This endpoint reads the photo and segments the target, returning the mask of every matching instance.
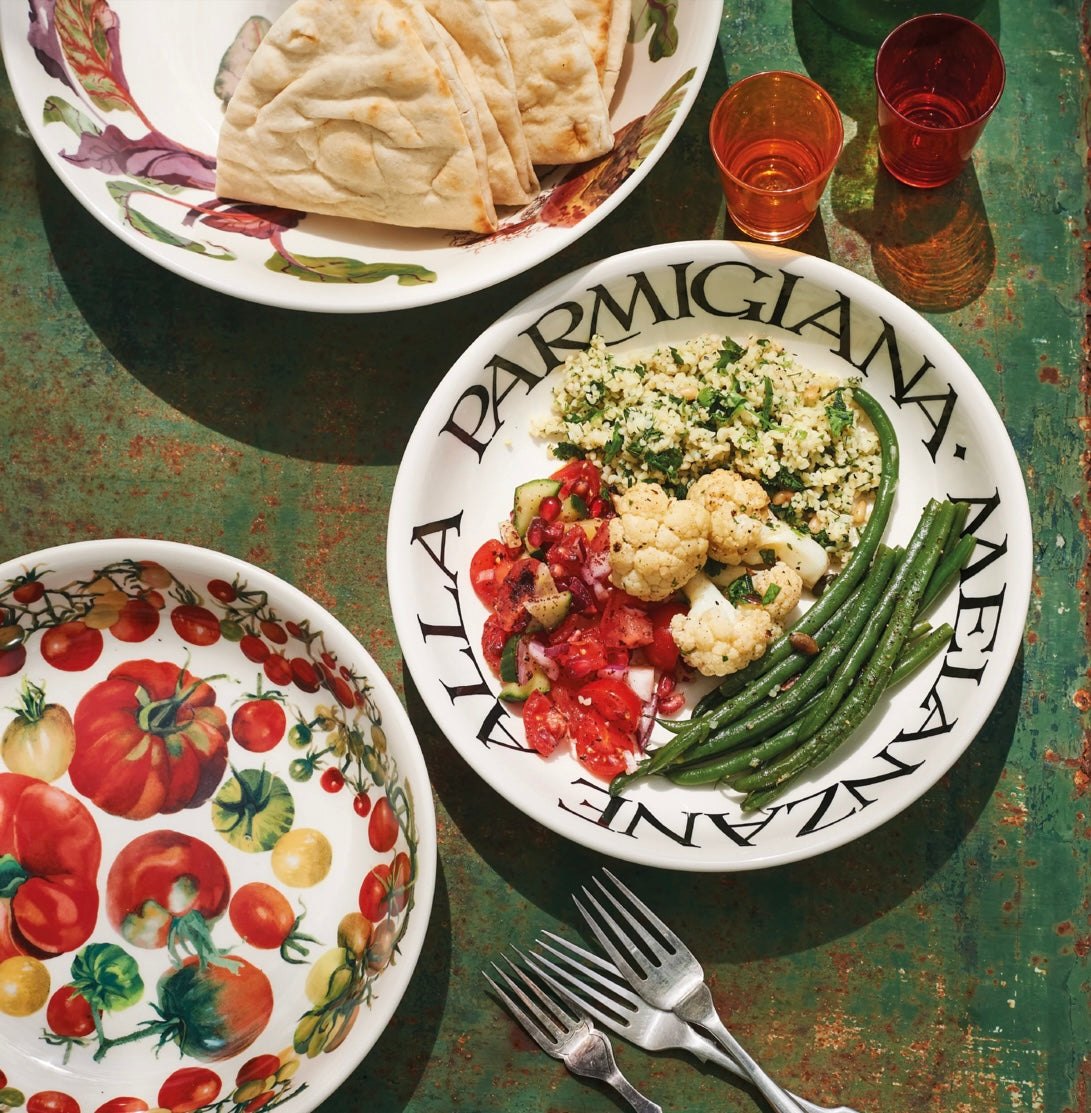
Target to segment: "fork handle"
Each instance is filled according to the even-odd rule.
[[[777,1113],[803,1113],[804,1107],[791,1095],[773,1081],[723,1024],[716,1010],[708,984],[702,982],[690,993],[675,1005],[673,1011],[685,1020],[704,1029],[723,1047],[727,1050],[749,1080],[762,1094]]]
[[[640,1113],[663,1113],[662,1108],[633,1087],[618,1070],[617,1075],[608,1077],[604,1080],[613,1087],[620,1095],[626,1099],[633,1109]]]
[[[715,1064],[744,1079],[748,1078],[732,1056],[728,1055],[720,1046],[697,1030],[691,1030],[691,1036],[685,1047],[702,1062]],[[787,1091],[804,1113],[859,1113],[850,1107],[842,1105],[833,1107],[824,1106]]]

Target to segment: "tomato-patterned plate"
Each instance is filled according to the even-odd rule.
[[[522,273],[573,243],[631,194],[669,147],[696,100],[717,41],[723,0],[633,0],[631,27],[611,110],[614,150],[588,164],[541,169],[542,192],[526,207],[505,209],[497,232],[483,235],[401,228],[224,202],[214,194],[215,156],[223,113],[221,69],[235,42],[245,42],[258,21],[272,20],[287,8],[290,0],[59,0],[13,0],[0,4],[0,46],[14,94],[32,137],[65,186],[109,231],[154,262],[203,286],[263,304],[323,312],[381,312],[446,301]]]
[[[0,854],[0,1101],[31,1113],[135,1113],[149,1109],[235,1113],[285,1105],[302,1113],[328,1097],[372,1047],[403,995],[422,947],[437,870],[435,820],[428,776],[408,718],[389,683],[350,632],[301,592],[260,569],[223,554],[164,541],[105,539],[47,549],[0,566]]]

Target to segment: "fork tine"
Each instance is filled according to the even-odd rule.
[[[551,1040],[555,1049],[560,1044],[571,1025],[577,1023],[577,1019],[572,1017],[540,988],[538,984],[505,955],[505,960],[518,981],[515,980],[495,963],[491,964],[497,974],[519,998],[523,1008],[531,1013],[542,1036]],[[516,1013],[517,1017],[529,1031],[526,1015],[520,1016]],[[529,990],[538,1000],[532,999],[525,990]],[[537,1041],[545,1047],[541,1037]]]
[[[635,961],[640,953],[627,944],[624,951],[619,942],[625,938],[622,929],[595,897],[584,886],[583,893],[586,901],[594,907],[596,914],[592,914],[577,897],[573,897],[574,903],[600,944],[631,983],[638,983],[646,980],[646,971],[638,967]],[[604,924],[609,926],[612,936],[608,932]]]
[[[538,976],[549,986],[584,1012],[610,1027],[626,1028],[631,1025],[631,1010],[574,975],[566,967],[556,964],[544,955],[533,953],[525,959]],[[540,945],[558,955],[544,943]]]
[[[619,973],[617,967],[600,956],[559,935],[546,931],[539,936],[538,944],[558,958],[570,970],[578,971],[579,975],[589,978],[617,999],[636,1006],[640,1001],[639,995],[635,993]]]
[[[688,953],[686,948],[680,937],[608,869],[604,868],[602,872],[612,883],[617,890],[644,919],[643,923],[637,920],[605,886],[600,879],[596,879],[596,883],[635,929],[647,933],[649,928],[656,933],[673,953]]]
[[[512,995],[500,987],[497,983],[487,972],[483,971],[483,976],[502,1003],[517,1020],[532,1038],[545,1050],[551,1054],[555,1054],[555,1046],[547,1035],[515,999]],[[494,962],[493,966],[499,976],[510,982]],[[513,985],[512,989],[518,992]]]

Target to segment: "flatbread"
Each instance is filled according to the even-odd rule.
[[[487,175],[486,154],[476,110],[428,13],[416,0],[297,0],[274,23],[255,52],[227,108],[219,139],[216,192],[225,198],[413,227],[434,227],[490,232],[498,224]]]
[[[480,91],[508,153],[507,158],[489,144],[491,126],[483,119],[482,129],[489,155],[490,181],[495,203],[499,205],[522,205],[533,199],[540,190],[522,126],[513,69],[507,49],[493,21],[487,0],[421,0],[422,4],[457,44],[475,74]],[[509,177],[512,172],[516,178],[513,184]]]
[[[631,19],[631,0],[566,0],[576,18],[587,42],[595,65],[607,104],[611,101],[620,70]]]
[[[550,165],[582,162],[608,152],[613,143],[608,107],[591,53],[577,20],[565,0],[488,0],[489,8],[510,55],[519,96],[520,113],[531,157],[536,165]]]

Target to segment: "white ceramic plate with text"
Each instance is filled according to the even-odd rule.
[[[921,797],[971,744],[1003,689],[1020,646],[1029,598],[1032,560],[1029,512],[1020,466],[997,410],[967,364],[935,329],[899,300],[867,280],[829,262],[781,248],[738,243],[694,242],[653,246],[606,259],[552,284],[505,315],[464,353],[432,396],[409,442],[395,486],[388,539],[389,590],[402,652],[425,703],[451,743],[478,774],[513,805],[554,832],[612,857],[665,868],[700,871],[762,868],[819,854],[871,831]],[[959,584],[942,600],[931,621],[951,621],[956,633],[947,650],[889,694],[841,749],[762,812],[743,813],[738,794],[717,787],[679,788],[659,779],[639,781],[616,797],[560,750],[546,761],[527,748],[518,715],[495,698],[499,686],[481,656],[480,639],[486,612],[469,585],[470,557],[510,510],[515,484],[557,470],[545,444],[529,437],[530,421],[549,408],[552,373],[574,346],[584,347],[596,331],[618,352],[635,351],[709,332],[733,337],[768,336],[783,343],[808,367],[861,380],[893,420],[900,446],[900,481],[885,538],[893,544],[907,539],[929,497],[967,500],[978,547]]]

